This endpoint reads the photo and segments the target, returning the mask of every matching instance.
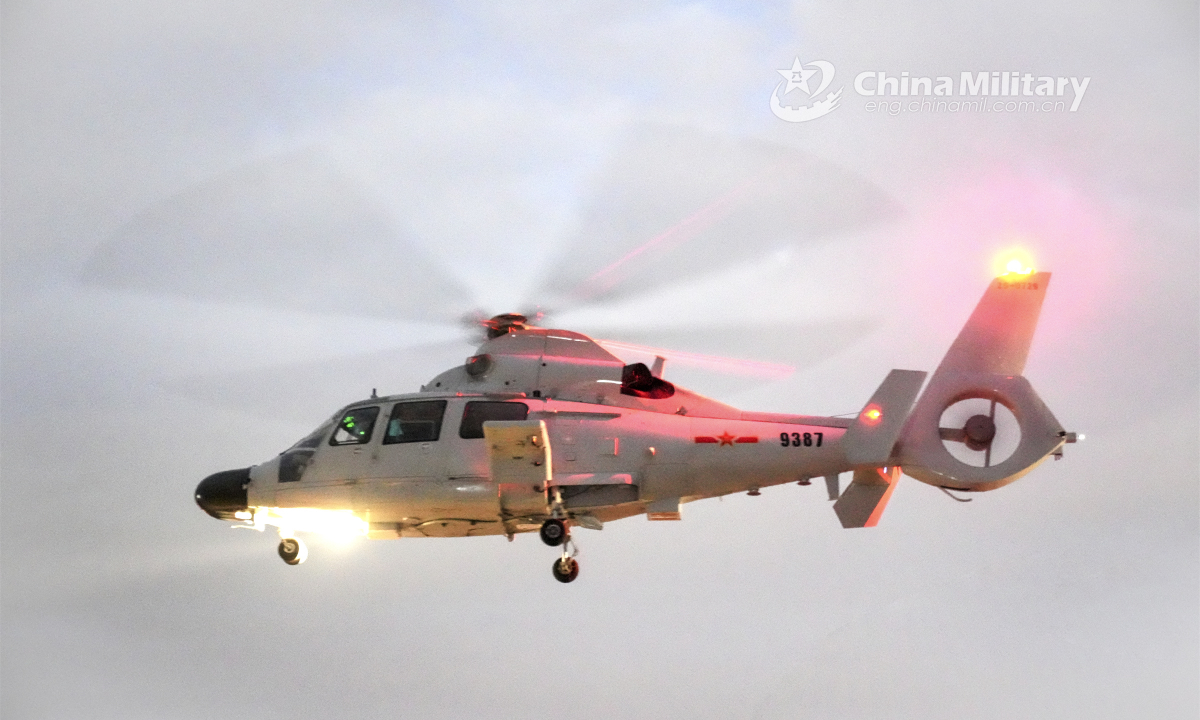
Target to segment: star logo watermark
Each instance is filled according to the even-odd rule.
[[[793,105],[784,103],[787,96],[797,91],[807,97],[809,101],[820,96],[829,86],[836,74],[833,64],[823,60],[815,60],[804,64],[796,57],[790,69],[776,70],[784,78],[775,87],[771,96],[771,108],[776,117],[789,122],[803,122],[815,119],[827,114],[838,107],[842,91],[841,87],[828,93],[825,97],[809,104]],[[819,74],[819,81],[815,90],[810,89],[810,81]]]

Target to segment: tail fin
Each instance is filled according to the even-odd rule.
[[[994,280],[937,369],[905,425],[897,449],[898,461],[906,474],[932,485],[970,491],[994,490],[1019,478],[1061,447],[1068,436],[1022,374],[1050,278],[1049,272],[1026,274],[1009,273]]]
[[[1009,274],[995,278],[939,366],[938,372],[951,371],[988,373],[1000,375],[1020,375],[1023,371],[1049,282],[1051,273],[1041,272],[1027,275]]]

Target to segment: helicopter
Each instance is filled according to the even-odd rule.
[[[836,515],[844,529],[876,526],[902,474],[950,492],[988,492],[1015,481],[1084,436],[1064,429],[1022,374],[1052,273],[1012,265],[989,286],[935,372],[892,369],[855,417],[828,417],[743,411],[688,390],[664,379],[664,359],[628,365],[593,339],[575,331],[537,327],[525,314],[502,314],[483,322],[487,337],[467,361],[434,377],[416,393],[370,397],[347,405],[290,448],[260,465],[211,474],[196,486],[195,502],[212,517],[262,531],[272,526],[279,534],[278,554],[290,566],[304,562],[309,553],[298,533],[336,533],[381,538],[504,536],[536,531],[547,546],[560,549],[551,569],[556,580],[569,584],[580,574],[574,528],[601,530],[607,522],[643,515],[650,521],[678,521],[685,503],[789,483],[823,478]]]

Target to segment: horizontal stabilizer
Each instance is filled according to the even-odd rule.
[[[898,481],[900,473],[899,467],[857,469],[854,473],[853,480],[835,503],[834,510],[844,528],[876,527]]]
[[[903,429],[906,420],[927,375],[924,371],[892,370],[867,403],[848,430],[843,441],[847,460],[852,467],[859,468],[883,466],[889,462],[893,448]]]

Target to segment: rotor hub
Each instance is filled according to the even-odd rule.
[[[967,420],[964,429],[966,445],[973,450],[984,450],[996,436],[996,424],[990,416],[980,414],[973,416]]]
[[[516,313],[508,313],[495,316],[481,323],[487,329],[487,335],[489,339],[494,339],[514,330],[524,330],[529,328],[529,321],[527,316]]]

